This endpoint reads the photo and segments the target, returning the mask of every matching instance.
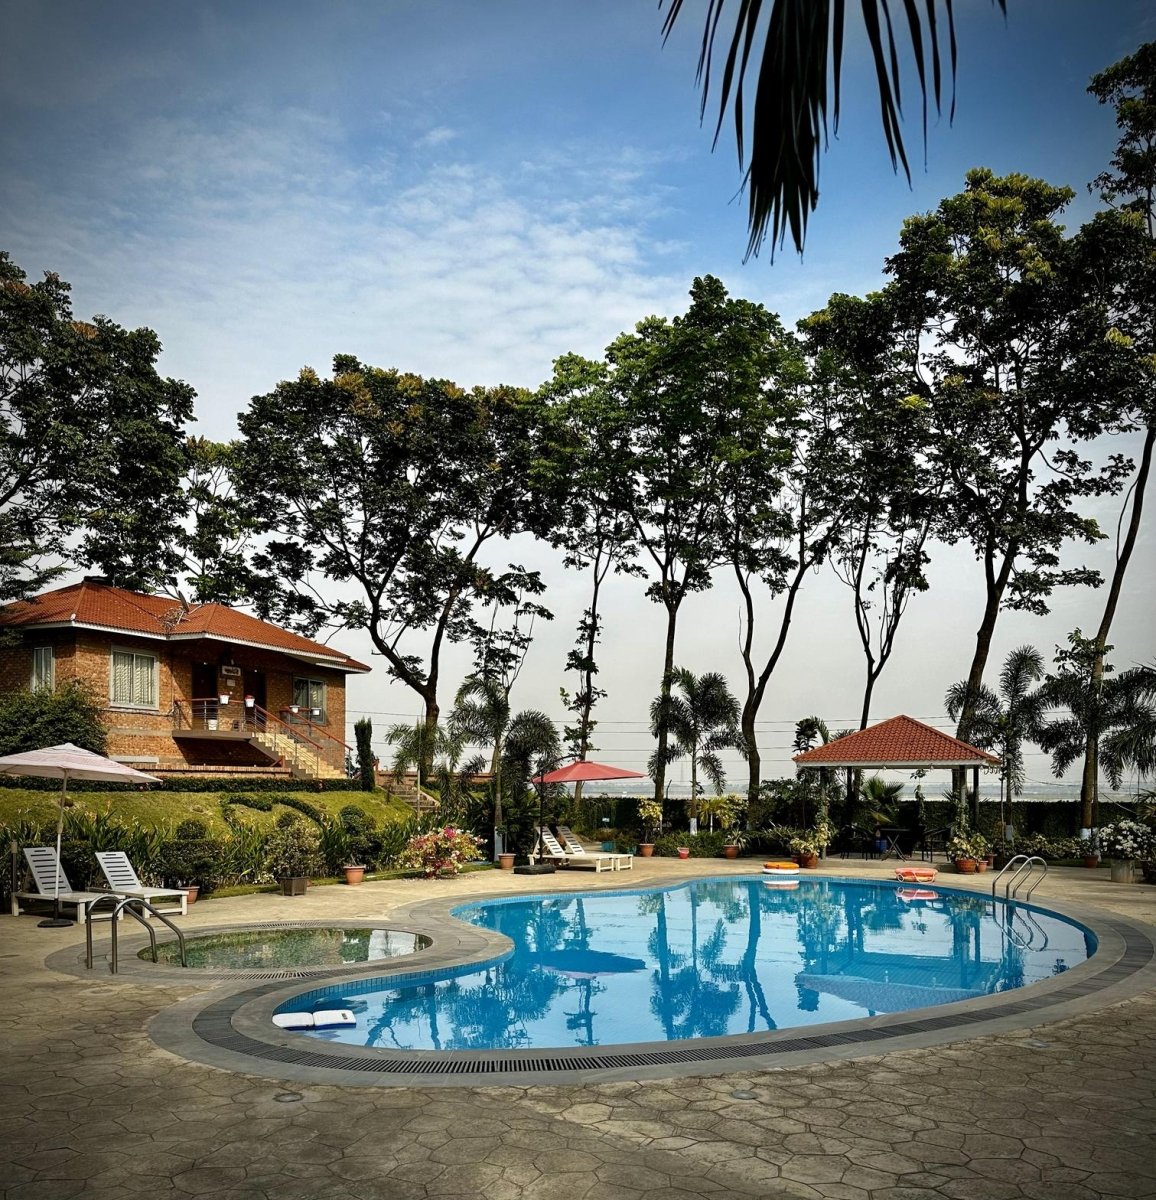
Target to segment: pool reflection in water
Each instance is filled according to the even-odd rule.
[[[496,901],[459,908],[455,916],[507,935],[516,947],[510,957],[481,969],[467,967],[400,988],[378,978],[309,992],[281,1006],[279,1012],[349,1007],[358,1017],[357,1027],[312,1034],[325,1040],[396,1049],[498,1049],[606,1045],[732,1035],[843,1020],[978,997],[1043,980],[1083,961],[1095,947],[1091,933],[1063,918],[1021,906],[1006,909],[981,896],[936,890],[933,899],[915,898],[888,884],[808,879],[791,891],[767,886],[762,879],[704,880],[665,890]]]

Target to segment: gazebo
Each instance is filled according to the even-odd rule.
[[[978,818],[979,768],[1000,766],[1000,758],[905,715],[899,715],[875,725],[819,746],[794,757],[793,761],[800,769],[893,769],[904,770],[972,768],[971,804],[973,826]]]

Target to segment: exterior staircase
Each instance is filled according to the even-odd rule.
[[[409,776],[399,780],[390,773],[380,774],[378,782],[392,795],[404,801],[418,814],[423,814],[436,811],[438,807],[438,801],[417,787],[416,780]]]
[[[293,777],[312,780],[345,778],[345,771],[336,767],[309,745],[305,744],[280,728],[267,728],[251,735],[250,742],[260,747],[271,759],[283,761]]]

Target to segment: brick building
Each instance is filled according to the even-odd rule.
[[[0,626],[21,631],[18,643],[0,646],[0,691],[55,686],[78,679],[104,702],[109,756],[158,774],[233,773],[275,774],[317,778],[343,776],[345,759],[346,675],[371,669],[341,652],[219,604],[185,605],[171,598],[130,592],[91,576],[81,582],[0,608]]]

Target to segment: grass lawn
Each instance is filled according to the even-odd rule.
[[[107,811],[127,824],[137,821],[147,825],[171,827],[188,818],[202,819],[214,833],[225,833],[228,827],[223,818],[220,801],[224,795],[245,793],[242,779],[219,792],[116,791],[110,792],[89,791],[70,793],[70,800],[76,809],[92,813]],[[277,802],[284,795],[292,795],[333,816],[348,804],[355,804],[375,818],[380,825],[409,816],[412,811],[403,801],[380,792],[368,793],[359,790],[316,792],[304,789],[297,793],[253,793],[271,801],[274,807],[267,813],[240,805],[230,806],[237,819],[249,825],[271,826],[282,812],[294,811]],[[7,787],[0,787],[0,826],[27,818],[54,821],[58,802],[57,792]]]

